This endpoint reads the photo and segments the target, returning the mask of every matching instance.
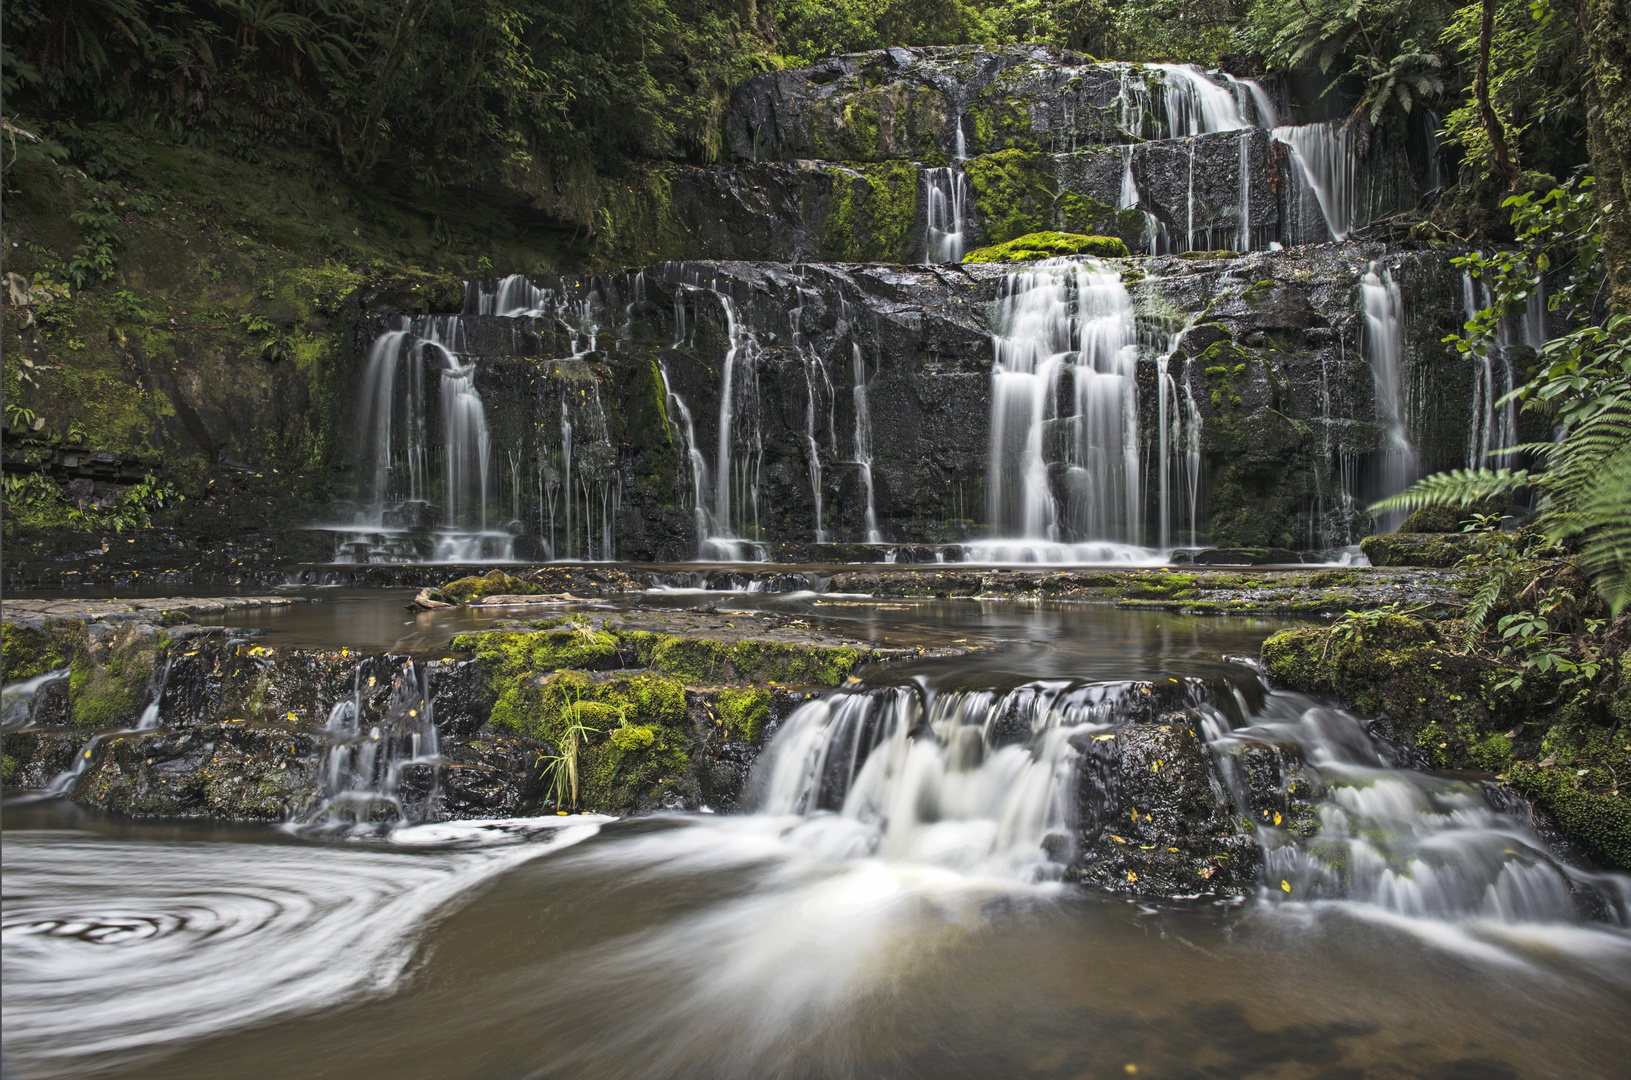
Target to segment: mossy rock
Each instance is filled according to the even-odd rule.
[[[0,682],[9,683],[42,675],[63,665],[71,654],[71,645],[64,642],[63,635],[9,622],[0,624]],[[74,629],[79,630],[79,623],[71,623]]]
[[[799,685],[837,686],[863,659],[862,650],[851,647],[833,647],[755,640],[728,642],[711,639],[682,637],[653,631],[632,631],[619,634],[626,646],[632,647],[640,666],[657,670],[691,684],[746,683],[783,683]]]
[[[452,649],[475,652],[481,674],[495,693],[501,692],[510,681],[520,676],[566,669],[599,670],[614,666],[618,661],[618,640],[610,633],[587,624],[562,621],[536,630],[500,630],[456,635],[451,642]]]
[[[577,809],[624,814],[663,805],[665,793],[684,783],[690,765],[688,714],[683,683],[652,672],[635,672],[602,679],[579,671],[564,671],[549,675],[525,677],[515,682],[499,699],[490,716],[495,727],[549,742],[557,754],[573,753],[574,740],[568,730],[580,724],[575,743],[578,784]]]
[[[143,624],[131,624],[88,640],[86,646],[76,651],[70,663],[69,684],[69,709],[76,724],[94,727],[115,727],[133,720],[145,704],[150,683],[168,644],[166,636]]]
[[[1453,566],[1471,551],[1478,538],[1472,534],[1450,533],[1400,533],[1372,535],[1361,540],[1360,549],[1373,566],[1384,567],[1411,566],[1443,568]]]
[[[1127,246],[1120,238],[1056,232],[1034,232],[1006,242],[977,249],[964,257],[964,263],[1005,263],[1024,262],[1066,256],[1087,255],[1105,258],[1127,257],[1129,253]]]
[[[448,583],[432,594],[433,598],[452,603],[469,603],[492,595],[535,595],[547,592],[545,588],[527,580],[507,575],[496,569],[485,575],[467,577]]]
[[[749,744],[757,745],[762,737],[764,725],[770,717],[771,691],[767,689],[723,690],[713,700],[717,718],[733,737]]]

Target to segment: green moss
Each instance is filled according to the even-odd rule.
[[[1396,532],[1410,534],[1445,533],[1460,533],[1462,529],[1462,520],[1466,513],[1451,507],[1437,506],[1427,506],[1416,510],[1405,519]]]
[[[1028,234],[1006,242],[977,249],[964,257],[964,263],[1005,263],[1031,261],[1062,256],[1089,255],[1108,258],[1125,257],[1129,254],[1126,244],[1117,237],[1093,236],[1054,232],[1039,232]]]
[[[1061,193],[1055,203],[1057,224],[1065,232],[1081,234],[1113,235],[1129,243],[1143,240],[1146,224],[1142,213],[1134,208],[1121,209],[1099,201],[1089,196],[1071,192]]]
[[[1469,534],[1451,533],[1433,533],[1417,534],[1396,533],[1370,536],[1362,539],[1360,545],[1362,552],[1374,566],[1400,566],[1451,567],[1466,555],[1476,541],[1475,537]]]
[[[731,735],[739,740],[756,745],[760,740],[764,725],[770,716],[771,692],[767,689],[749,689],[745,690],[726,690],[718,694],[714,702],[717,717]]]
[[[1048,229],[1053,223],[1054,194],[1049,171],[1052,161],[1047,155],[1018,149],[1008,149],[967,161],[964,171],[969,180],[986,239],[994,245]]]
[[[145,633],[135,626],[127,626],[116,633],[111,642],[76,651],[70,664],[69,701],[71,715],[77,724],[96,727],[116,726],[133,718],[144,703],[151,680],[167,643],[163,637]]]
[[[532,631],[505,630],[456,635],[450,644],[455,650],[475,652],[479,670],[493,692],[498,693],[514,679],[525,675],[564,669],[597,670],[612,666],[618,661],[618,640],[607,631],[573,623]]]
[[[0,755],[0,782],[7,786],[13,785],[20,774],[22,766],[20,761],[10,755]]]
[[[500,728],[547,741],[558,748],[569,744],[565,730],[574,723],[591,729],[581,735],[578,751],[579,806],[588,810],[619,813],[647,808],[665,787],[673,786],[689,767],[687,713],[683,684],[649,672],[598,679],[582,672],[563,671],[553,675],[523,677],[509,687],[492,710],[491,722]]]
[[[0,624],[0,681],[8,683],[41,675],[63,665],[68,655],[59,640],[50,634],[8,622]]]
[[[832,183],[823,230],[823,255],[830,260],[905,262],[912,258],[918,207],[919,171],[914,163],[894,161],[875,164],[840,166],[831,171]]]
[[[540,585],[508,575],[496,569],[485,575],[468,577],[456,580],[441,587],[433,593],[433,597],[452,603],[467,603],[493,595],[536,595],[548,591]]]
[[[838,686],[862,658],[861,651],[851,647],[821,647],[779,642],[745,641],[732,643],[715,640],[679,637],[651,631],[620,632],[620,639],[635,652],[641,666],[652,668],[691,684],[748,683],[784,683],[804,685]]]

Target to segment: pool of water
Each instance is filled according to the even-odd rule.
[[[968,601],[879,601],[816,595],[644,595],[619,606],[712,605],[721,611],[768,610],[891,644],[934,639],[991,645],[973,656],[889,665],[793,715],[773,738],[761,769],[866,723],[880,746],[825,811],[777,795],[778,773],[758,814],[433,823],[347,838],[279,828],[120,822],[52,802],[8,805],[0,861],[4,874],[5,1058],[15,1076],[455,1078],[588,1077],[1255,1077],[1291,1080],[1625,1076],[1631,1044],[1631,881],[1571,865],[1526,823],[1484,797],[1477,777],[1427,775],[1391,765],[1358,718],[1312,699],[1270,690],[1240,661],[1285,620],[1198,618],[1079,605]],[[1241,902],[1139,902],[1060,884],[1038,870],[1031,792],[1056,791],[1041,763],[1070,764],[1069,751],[1043,737],[958,766],[953,752],[970,708],[1023,707],[1091,732],[1116,725],[1080,703],[1134,680],[1191,684],[1214,747],[1245,739],[1297,748],[1328,787],[1314,840],[1261,833],[1270,852],[1261,887]],[[266,643],[443,648],[451,632],[494,615],[403,612],[406,594],[372,591],[280,613],[234,617],[274,629]]]

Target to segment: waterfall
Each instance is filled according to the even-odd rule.
[[[65,683],[69,677],[69,668],[62,667],[38,676],[6,684],[0,691],[0,727],[7,730],[31,725],[34,721],[41,697],[57,684]]]
[[[1173,138],[1240,129],[1252,127],[1243,117],[1239,102],[1233,92],[1218,85],[1201,69],[1193,65],[1153,64],[1147,66],[1164,72],[1164,102],[1167,119],[1168,137]]]
[[[376,665],[360,664],[354,674],[352,694],[334,703],[321,736],[327,745],[322,770],[324,790],[321,804],[304,819],[307,824],[355,824],[420,820],[433,816],[438,793],[436,768],[442,764],[427,677],[410,659],[391,669],[388,693],[377,714],[369,713],[379,675],[363,673]],[[410,766],[424,766],[430,780],[422,790],[403,791],[404,771]]]
[[[1142,237],[1143,245],[1151,255],[1158,254],[1158,248],[1164,228],[1154,215],[1140,206],[1141,197],[1133,171],[1133,148],[1130,144],[1122,147],[1123,167],[1118,205],[1119,209],[1140,209],[1144,223]]]
[[[924,169],[927,212],[927,239],[925,261],[932,263],[960,263],[964,253],[965,208],[968,200],[968,183],[966,175],[959,167]]]
[[[866,496],[865,519],[866,543],[882,543],[882,537],[877,525],[874,498],[874,481],[872,467],[872,437],[870,415],[867,397],[867,385],[865,360],[859,344],[851,342],[852,362],[855,460],[860,469]]]
[[[1138,545],[1142,538],[1136,373],[1138,347],[1131,300],[1117,273],[1094,261],[1052,260],[1004,277],[994,309],[992,411],[987,480],[990,522],[1000,536],[1047,543],[1094,541]]]
[[[1381,455],[1379,496],[1385,497],[1400,493],[1418,478],[1419,469],[1409,430],[1409,406],[1403,386],[1403,306],[1400,291],[1387,268],[1373,261],[1361,280],[1365,319],[1365,353],[1374,377],[1377,422],[1386,432],[1386,443]],[[1396,527],[1396,520],[1388,528]]]
[[[1201,417],[1190,386],[1187,369],[1192,360],[1187,358],[1185,376],[1181,386],[1169,370],[1170,359],[1177,350],[1183,336],[1182,331],[1172,337],[1167,349],[1157,360],[1158,425],[1157,469],[1159,516],[1159,547],[1166,551],[1174,546],[1173,510],[1176,495],[1182,493],[1187,514],[1188,542],[1192,547],[1197,541],[1197,509],[1201,466],[1200,453]]]
[[[1497,323],[1497,340],[1487,345],[1481,353],[1473,358],[1474,375],[1469,422],[1468,469],[1501,467],[1511,462],[1489,458],[1491,451],[1501,450],[1517,444],[1515,403],[1498,404],[1501,398],[1514,387],[1514,375],[1508,351],[1510,329],[1505,319]],[[1466,271],[1462,278],[1464,313],[1469,324],[1481,309],[1494,303],[1488,291]]]
[[[685,457],[688,463],[688,474],[690,478],[691,503],[697,535],[699,540],[707,535],[707,514],[705,492],[708,485],[706,460],[697,444],[692,414],[685,402],[673,389],[666,364],[659,361],[658,368],[670,410],[678,415]]]
[[[151,700],[144,708],[136,726],[136,730],[150,730],[158,728],[161,721],[161,709],[168,678],[173,662],[173,656],[167,656],[160,667],[156,670],[150,687],[152,694]]]
[[[720,540],[742,539],[744,532],[753,540],[760,540],[758,514],[759,484],[762,451],[757,420],[757,389],[756,350],[751,333],[743,328],[731,297],[715,286],[714,291],[721,305],[726,324],[728,347],[724,358],[719,413],[718,446],[714,477],[715,493],[713,525]],[[745,456],[735,457],[737,398],[744,396],[753,416],[751,442]],[[746,348],[747,372],[739,384],[736,369]]]
[[[489,530],[489,501],[494,498],[490,440],[484,403],[475,382],[477,371],[464,346],[464,326],[460,315],[404,318],[372,341],[366,359],[362,390],[363,500],[351,523],[338,527],[343,536],[337,561],[416,561],[427,556],[435,561],[507,560],[513,557],[513,538],[506,532]],[[438,370],[439,443],[429,421],[431,406],[425,374],[428,365]],[[477,298],[491,304],[501,293]],[[431,460],[440,451],[439,471]],[[438,470],[441,491],[435,490]]]
[[[1368,223],[1368,211],[1362,207],[1360,170],[1351,134],[1340,121],[1297,126],[1284,126],[1273,129],[1273,137],[1288,146],[1302,175],[1317,201],[1330,234],[1336,240],[1346,240],[1353,230]]]
[[[1299,763],[1301,789],[1310,794],[1317,832],[1306,838],[1276,815],[1252,822],[1264,851],[1264,879],[1270,896],[1284,891],[1309,900],[1341,899],[1390,916],[1450,921],[1575,923],[1584,905],[1600,903],[1612,921],[1624,920],[1630,900],[1624,878],[1575,869],[1558,860],[1529,826],[1527,806],[1503,804],[1497,791],[1475,782],[1400,768],[1356,716],[1297,694],[1272,693],[1246,725],[1233,729],[1225,712],[1201,705],[1202,726],[1216,752],[1225,781],[1242,807],[1252,806],[1252,785],[1242,764],[1242,753]]]
[[[1005,693],[989,691],[929,693],[919,686],[835,693],[802,705],[788,718],[755,768],[753,780],[761,813],[805,817],[802,834],[831,854],[870,854],[993,873],[1030,881],[1058,879],[1071,847],[1076,756],[1070,738],[1107,713],[1104,689],[1037,683]],[[1026,731],[1008,734],[1016,716]]]

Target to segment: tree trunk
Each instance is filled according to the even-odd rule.
[[[1490,57],[1492,48],[1494,0],[1482,0],[1482,21],[1479,43],[1479,61],[1474,84],[1474,91],[1481,122],[1492,149],[1496,166],[1508,179],[1509,189],[1515,191],[1521,181],[1521,172],[1511,160],[1502,125],[1490,102],[1488,90]]]

